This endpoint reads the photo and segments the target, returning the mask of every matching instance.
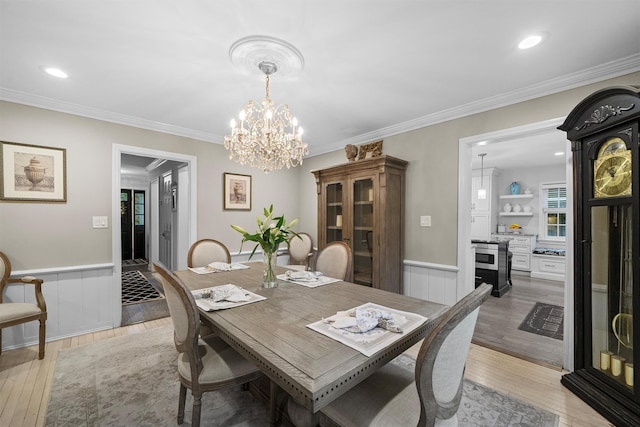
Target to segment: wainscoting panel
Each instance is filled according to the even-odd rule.
[[[454,266],[443,265],[426,263],[414,261],[404,261],[404,275],[403,279],[404,283],[403,292],[405,295],[448,305],[453,305],[463,296],[457,297],[457,284],[458,268]]]
[[[11,277],[34,276],[44,280],[42,288],[47,307],[47,342],[88,332],[109,329],[120,325],[114,325],[113,300],[115,296],[115,287],[120,285],[120,280],[114,277],[114,264],[92,265],[55,268],[14,272]],[[38,343],[38,321],[2,329],[2,350],[34,345]],[[12,285],[8,286],[5,292],[5,301],[35,303],[33,285]]]

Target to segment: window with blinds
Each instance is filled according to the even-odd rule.
[[[542,211],[540,216],[543,223],[541,229],[543,235],[543,239],[564,241],[566,238],[566,222],[567,192],[565,183],[554,183],[550,184],[542,184],[541,187],[542,202],[541,207]]]

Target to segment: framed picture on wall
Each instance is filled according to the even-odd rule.
[[[0,162],[2,169],[0,176],[0,200],[5,201],[32,202],[66,202],[67,197],[66,190],[66,149],[0,141]]]
[[[244,175],[228,173],[224,173],[224,182],[223,195],[224,199],[223,204],[224,210],[251,210],[251,175]]]

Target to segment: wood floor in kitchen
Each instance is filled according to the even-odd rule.
[[[512,274],[512,289],[501,297],[491,297],[481,306],[473,340],[475,344],[490,348],[530,361],[558,369],[562,368],[564,350],[562,341],[517,329],[537,302],[547,303],[564,307],[564,282],[538,279]]]

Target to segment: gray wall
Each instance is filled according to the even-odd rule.
[[[264,174],[259,171],[230,162],[224,148],[220,145],[0,101],[0,140],[67,148],[68,203],[64,204],[18,203],[0,203],[0,250],[8,254],[16,270],[111,262],[111,229],[91,229],[92,215],[108,215],[111,226],[111,144],[123,144],[198,156],[198,237],[219,237],[234,253],[239,247],[240,237],[228,225],[234,223],[252,230],[262,207],[271,203],[289,219],[300,216],[299,229],[316,235],[316,186],[311,170],[346,162],[346,156],[342,150],[308,159],[299,168]],[[384,139],[383,153],[410,161],[407,172],[405,258],[410,260],[456,266],[457,249],[458,145],[461,138],[566,116],[577,103],[596,90],[613,85],[640,84],[640,72],[479,114],[449,121]],[[223,171],[253,175],[253,210],[249,212],[222,211],[222,175]],[[419,215],[431,215],[433,227],[419,227]]]
[[[14,270],[21,270],[105,263],[112,262],[112,223],[111,213],[112,193],[112,144],[123,144],[197,156],[197,189],[198,195],[197,222],[198,238],[214,237],[226,244],[232,253],[240,248],[240,235],[228,226],[233,223],[252,231],[256,226],[255,219],[262,211],[262,207],[273,203],[277,213],[284,213],[288,220],[298,216],[298,171],[294,169],[265,174],[258,170],[239,165],[229,160],[227,151],[220,145],[46,110],[12,103],[0,102],[0,140],[63,148],[67,149],[67,204],[0,202],[0,250],[9,256]],[[223,211],[222,206],[223,172],[228,172],[251,175],[253,188],[252,211]],[[105,215],[109,217],[109,229],[93,229],[91,220],[93,215]]]

